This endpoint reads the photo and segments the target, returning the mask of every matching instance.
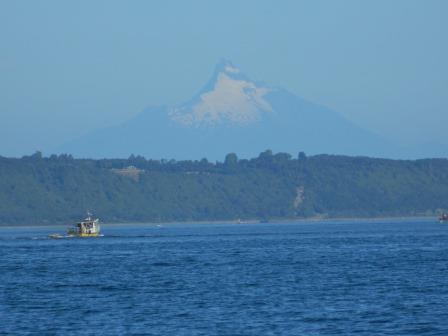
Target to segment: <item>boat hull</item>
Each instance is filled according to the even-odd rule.
[[[90,237],[98,237],[99,235],[99,233],[80,233],[74,236],[85,238]]]

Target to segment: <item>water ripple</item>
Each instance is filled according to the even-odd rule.
[[[448,335],[448,281],[446,275],[448,267],[448,227],[428,222],[378,223],[315,223],[309,224],[230,225],[196,225],[153,227],[117,227],[104,229],[105,237],[94,239],[47,239],[50,229],[37,229],[30,233],[23,229],[0,230],[0,334],[99,335],[125,334],[130,335]]]

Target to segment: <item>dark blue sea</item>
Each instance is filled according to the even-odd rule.
[[[431,220],[385,221],[350,221],[248,224],[200,224],[103,226],[104,237],[81,239],[47,239],[49,233],[64,232],[64,228],[0,228],[0,335],[318,335],[448,335],[448,226]]]

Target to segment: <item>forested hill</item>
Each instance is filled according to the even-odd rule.
[[[308,157],[302,152],[296,159],[285,153],[274,154],[270,151],[265,151],[256,158],[248,160],[239,160],[235,154],[228,154],[223,162],[211,163],[205,159],[198,161],[177,161],[153,160],[132,156],[128,159],[110,159],[96,160],[74,159],[69,155],[52,156],[44,159],[40,153],[18,159],[0,157],[0,224],[45,224],[70,223],[83,217],[87,209],[92,211],[105,222],[140,222],[257,219],[263,220],[283,218],[324,217],[357,217],[435,215],[440,211],[448,209],[448,159],[433,159],[406,161],[324,155]]]

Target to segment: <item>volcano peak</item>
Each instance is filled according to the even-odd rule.
[[[205,89],[190,101],[174,108],[170,111],[170,116],[172,120],[185,126],[215,126],[221,123],[230,123],[240,125],[250,124],[260,119],[261,115],[265,112],[272,111],[272,107],[264,97],[271,89],[267,87],[258,85],[242,74],[239,68],[235,67],[229,60],[221,60],[216,66],[214,74]]]

